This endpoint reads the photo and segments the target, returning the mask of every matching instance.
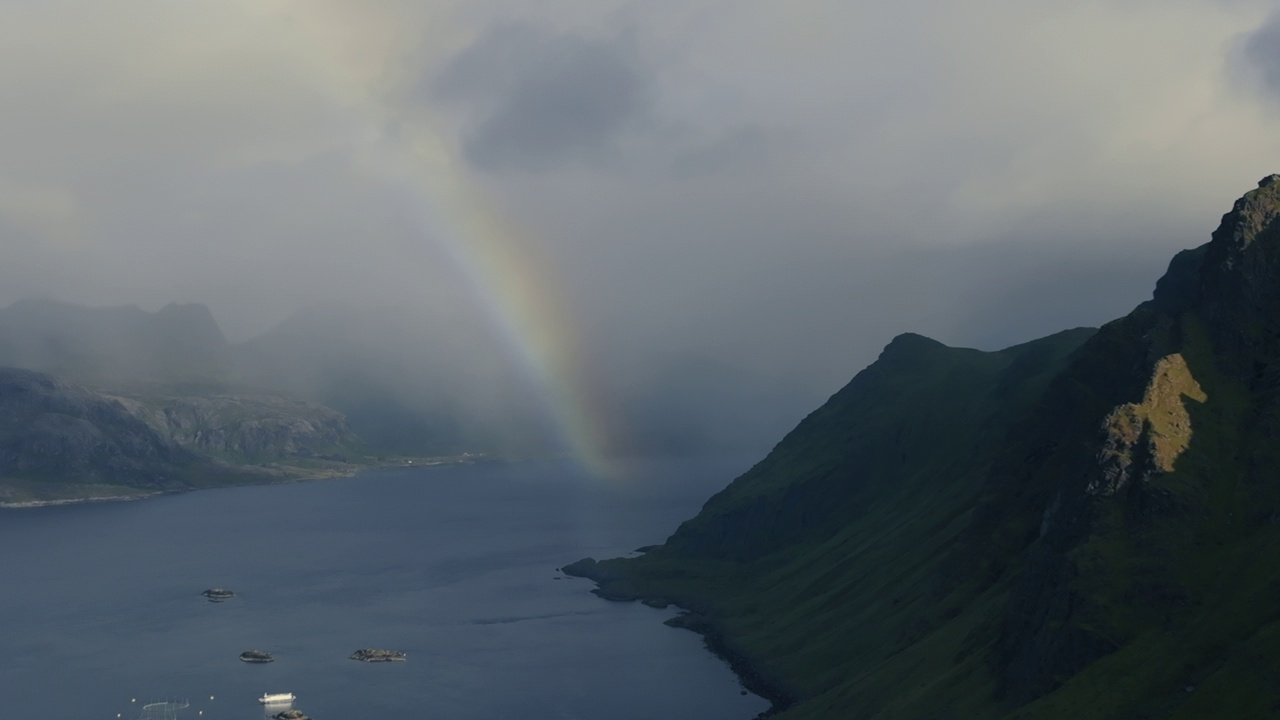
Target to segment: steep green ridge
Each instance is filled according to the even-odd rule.
[[[610,598],[653,597],[677,603],[712,621],[708,630],[734,654],[747,656],[764,692],[775,696],[809,698],[847,690],[849,677],[869,673],[938,624],[938,616],[955,610],[936,607],[932,594],[941,561],[967,525],[987,473],[1012,422],[1094,330],[1080,328],[996,353],[951,348],[917,335],[899,335],[871,365],[788,435],[769,456],[708,502],[699,516],[683,524],[665,545],[636,560],[571,566],[565,570],[602,579],[601,593]],[[940,673],[946,662],[932,664]]]
[[[949,348],[917,336],[897,337],[877,360],[785,438],[767,458],[716,496],[662,546],[637,559],[578,563],[565,570],[597,579],[603,597],[673,601],[695,613],[679,622],[706,633],[712,645],[745,668],[748,681],[781,701],[785,718],[1135,718],[1276,717],[1280,709],[1280,345],[1280,176],[1271,176],[1237,203],[1206,246],[1177,255],[1151,301],[1097,332],[1071,331],[996,353]]]

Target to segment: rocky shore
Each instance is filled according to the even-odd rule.
[[[0,501],[0,509],[16,509],[46,507],[99,502],[127,502],[152,497],[161,493],[139,493],[141,494],[92,496],[43,500]]]
[[[690,630],[702,636],[706,648],[728,664],[746,690],[770,701],[771,707],[756,717],[766,718],[785,711],[799,700],[793,692],[765,674],[750,657],[739,649],[713,619],[684,608],[680,599],[646,592],[641,583],[592,558],[586,558],[562,567],[564,575],[592,580],[597,586],[592,592],[603,599],[615,602],[639,601],[653,608],[664,608],[673,605],[683,610],[680,614],[665,621],[668,626]]]

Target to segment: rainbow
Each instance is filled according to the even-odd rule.
[[[422,222],[427,234],[439,243],[523,367],[554,421],[565,446],[597,476],[613,475],[607,452],[617,439],[583,358],[574,312],[559,289],[551,269],[528,254],[521,230],[508,221],[467,179],[465,168],[440,134],[422,131],[412,144],[412,189],[424,201]]]
[[[565,448],[592,474],[603,479],[615,475],[608,456],[619,434],[604,409],[583,358],[575,315],[555,280],[554,271],[531,255],[528,235],[505,216],[474,179],[448,126],[426,108],[398,107],[388,98],[396,96],[396,84],[387,77],[397,35],[404,35],[396,21],[360,4],[345,7],[326,2],[279,0],[272,6],[255,5],[250,12],[276,20],[283,44],[295,52],[317,73],[320,86],[377,138],[372,143],[356,141],[355,146],[365,151],[360,159],[385,178],[400,185],[412,199],[425,241],[438,245],[487,314],[537,392]],[[449,34],[446,20],[430,18],[434,23],[423,31],[429,42],[451,53],[462,34]],[[393,138],[380,131],[388,126],[397,128]]]

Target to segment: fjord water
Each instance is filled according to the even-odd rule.
[[[136,718],[144,701],[183,697],[192,703],[178,718],[238,720],[264,717],[256,698],[265,692],[294,692],[297,707],[318,720],[329,718],[672,718],[744,720],[767,708],[765,700],[744,694],[727,666],[704,650],[699,636],[661,624],[672,612],[599,600],[586,581],[563,577],[556,568],[584,556],[610,557],[662,539],[749,463],[745,457],[633,461],[620,480],[599,481],[566,462],[385,469],[348,479],[206,491],[130,502],[0,511],[0,713],[3,718]],[[346,657],[361,646],[405,650],[405,663],[363,664]],[[237,661],[238,653],[253,648],[271,651],[277,662],[255,666]],[[210,604],[198,594],[213,585],[235,590],[236,599]]]

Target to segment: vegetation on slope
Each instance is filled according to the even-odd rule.
[[[683,622],[704,631],[728,656],[750,659],[753,678],[784,705],[783,718],[1137,718],[1276,717],[1280,705],[1280,442],[1280,177],[1272,176],[1238,202],[1207,246],[1177,255],[1151,301],[1092,335],[1075,330],[994,354],[952,349],[911,335],[896,339],[879,359],[784,439],[766,459],[719,494],[659,548],[638,559],[577,563],[571,570],[596,579],[604,596],[670,599],[697,614]]]
[[[805,700],[793,712],[828,706],[840,711],[864,693],[880,693],[874,671],[894,662],[905,663],[896,673],[919,674],[923,683],[940,681],[952,658],[962,651],[967,627],[982,615],[977,604],[940,641],[947,650],[935,659],[900,656],[966,607],[957,602],[939,603],[934,593],[944,558],[965,529],[1003,435],[1065,361],[1094,331],[1082,328],[995,353],[949,348],[920,336],[904,335],[894,340],[877,360],[788,435],[767,458],[707,503],[700,515],[681,526],[665,545],[634,561],[613,561],[575,569],[605,580],[600,591],[612,597],[663,597],[710,619],[709,631],[728,644],[728,651],[750,657],[767,695]],[[981,658],[974,654],[953,682],[978,682],[990,689]]]

